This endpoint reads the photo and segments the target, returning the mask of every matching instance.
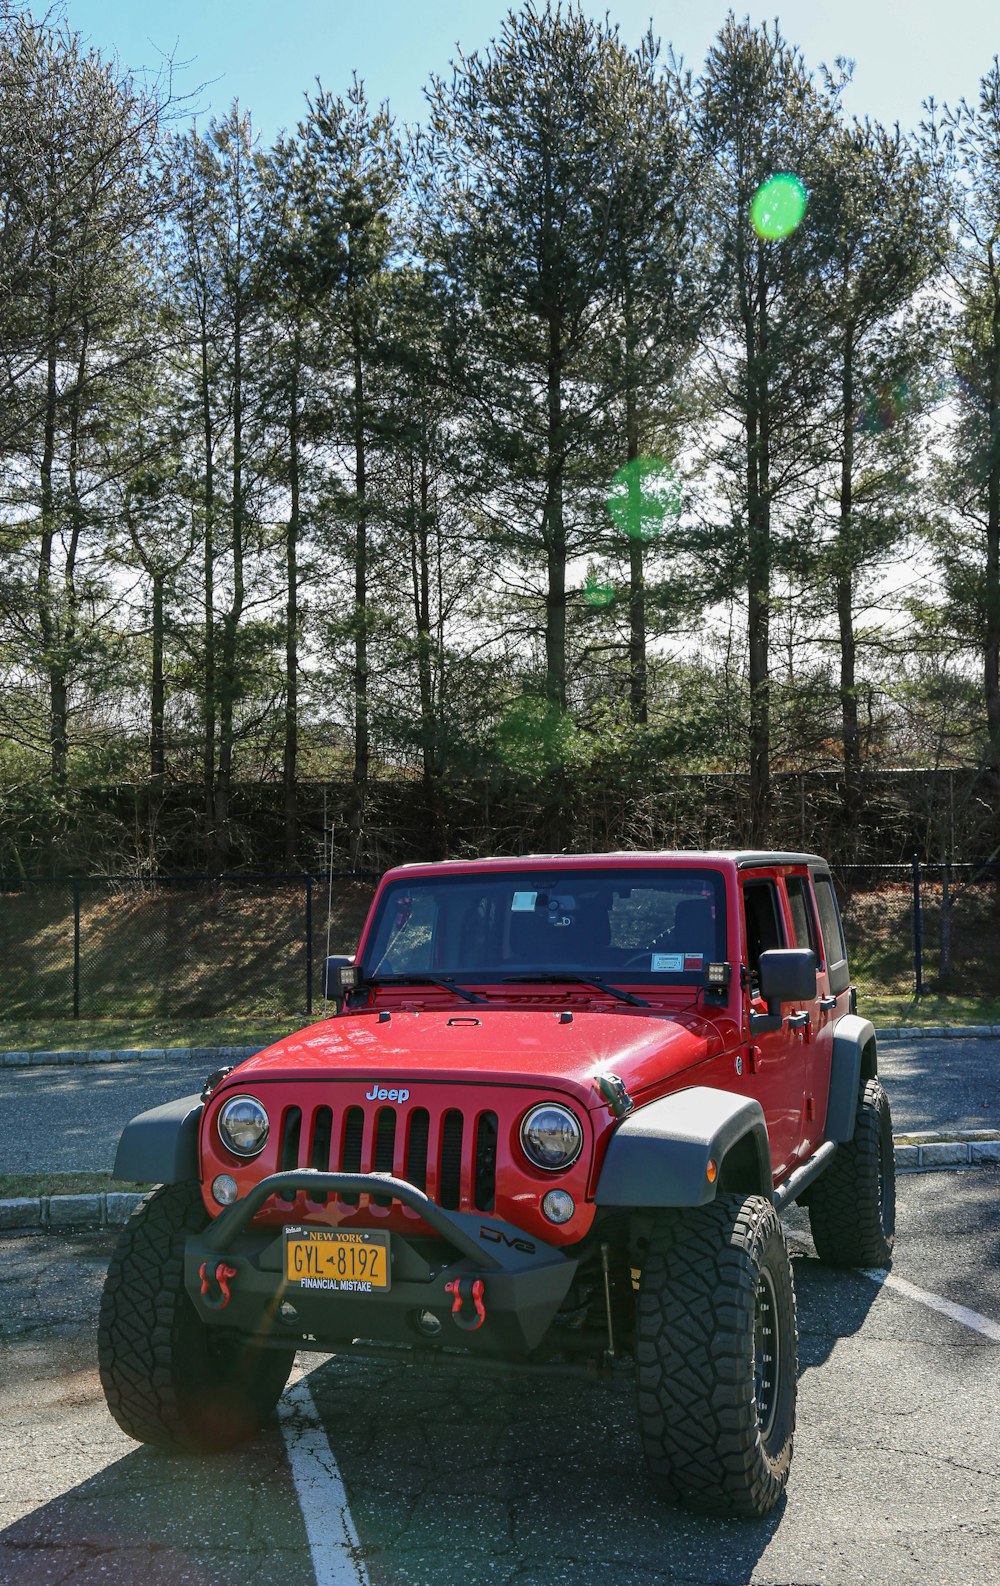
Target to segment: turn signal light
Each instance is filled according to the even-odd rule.
[[[716,1162],[711,1157],[708,1161],[706,1169],[706,1176],[709,1183],[715,1183],[718,1171]]]

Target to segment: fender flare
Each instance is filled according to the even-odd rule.
[[[825,1133],[825,1139],[844,1144],[853,1139],[859,1091],[862,1080],[877,1074],[877,1055],[875,1031],[871,1022],[855,1014],[848,1014],[837,1021],[834,1031]]]
[[[118,1144],[112,1176],[116,1179],[134,1182],[175,1183],[198,1179],[198,1133],[203,1104],[198,1093],[159,1106],[139,1114],[126,1125]]]
[[[597,1205],[639,1208],[698,1206],[714,1201],[719,1180],[710,1183],[707,1173],[710,1158],[721,1168],[726,1155],[742,1143],[749,1162],[753,1191],[771,1199],[774,1191],[769,1144],[763,1111],[757,1099],[703,1086],[696,1086],[658,1099],[628,1115],[618,1126],[610,1141],[594,1197]]]

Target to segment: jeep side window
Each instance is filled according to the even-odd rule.
[[[785,936],[781,913],[778,907],[777,889],[774,881],[751,881],[743,886],[743,897],[747,944],[747,961],[752,996],[759,993],[758,977],[760,956],[763,952],[785,946]]]
[[[846,947],[839,909],[830,876],[814,875],[813,879],[823,937],[826,949],[826,961],[830,977],[831,990],[835,992],[845,989],[849,982]]]
[[[786,888],[794,930],[795,945],[800,948],[810,948],[815,953],[818,964],[822,958],[819,946],[811,899],[809,893],[806,878],[801,876],[788,876],[786,880]]]
[[[839,911],[831,881],[825,877],[815,877],[816,892],[824,939],[827,947],[827,958],[829,963],[834,964],[846,959],[846,948]]]

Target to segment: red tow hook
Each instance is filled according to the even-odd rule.
[[[214,1309],[224,1309],[230,1301],[229,1281],[237,1276],[237,1269],[221,1262],[210,1265],[206,1262],[200,1266],[199,1275],[201,1282],[201,1295],[207,1308]],[[208,1298],[213,1282],[218,1286],[218,1294]]]
[[[453,1295],[452,1320],[462,1329],[468,1331],[478,1330],[486,1320],[485,1295],[485,1282],[478,1278],[474,1280],[464,1278],[453,1280],[445,1285],[445,1292]],[[474,1320],[462,1315],[463,1301],[472,1299],[476,1314]]]

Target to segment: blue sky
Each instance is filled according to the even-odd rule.
[[[423,112],[422,86],[432,71],[446,72],[457,41],[468,51],[485,46],[508,8],[497,0],[467,0],[462,6],[435,0],[294,0],[281,6],[273,0],[159,0],[153,7],[131,0],[65,0],[68,22],[103,51],[116,51],[128,66],[155,65],[161,52],[187,63],[176,75],[181,92],[207,85],[192,103],[204,111],[221,112],[237,96],[267,140],[300,117],[305,93],[319,76],[327,89],[341,91],[355,67],[365,80],[371,99],[388,98],[400,120],[419,120]],[[919,121],[921,101],[931,94],[950,103],[972,95],[1000,45],[1000,19],[995,0],[793,0],[773,2],[749,10],[755,22],[778,14],[785,36],[802,48],[810,67],[843,53],[856,61],[855,81],[845,101],[849,111],[912,127]],[[585,5],[596,16],[609,9],[629,42],[639,39],[651,17],[655,32],[697,68],[728,9],[725,0],[680,0],[653,7],[648,0]]]

